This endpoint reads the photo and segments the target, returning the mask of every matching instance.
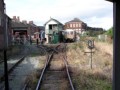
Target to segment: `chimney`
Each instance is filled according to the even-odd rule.
[[[29,24],[33,24],[33,21],[29,21]]]
[[[27,21],[26,20],[22,20],[22,23],[27,24]]]
[[[18,15],[17,20],[17,22],[20,22],[20,17]]]
[[[13,21],[17,22],[16,21],[16,16],[13,16]]]

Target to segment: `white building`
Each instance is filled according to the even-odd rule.
[[[58,20],[51,18],[50,19],[50,20],[45,23],[45,33],[46,43],[48,43],[57,42],[55,43],[59,42],[59,37],[58,32],[61,30],[63,30],[63,24],[58,21]]]

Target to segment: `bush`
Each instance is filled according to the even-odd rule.
[[[106,34],[111,37],[112,40],[113,38],[113,27],[111,27],[111,28],[107,30]]]

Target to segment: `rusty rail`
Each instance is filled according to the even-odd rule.
[[[48,55],[46,62],[43,69],[41,74],[37,85],[36,90],[39,90],[40,88],[41,82],[45,71],[52,57],[55,51],[57,54],[58,52],[56,49],[61,45],[57,45],[54,49],[50,49],[52,50],[52,54],[50,56]],[[38,46],[42,48],[44,47],[40,46]]]
[[[23,56],[23,57],[19,59],[19,61],[14,64],[8,71],[8,74],[10,74],[14,69],[16,67],[23,61],[26,56]],[[2,82],[4,79],[5,78],[3,74],[0,78],[0,82]]]
[[[67,60],[66,50],[67,44],[64,43],[64,48],[62,52],[66,53],[63,55],[63,60],[65,64],[66,68],[67,75],[69,80],[70,85],[72,90],[76,90],[75,89],[73,85],[71,77],[69,72],[69,68]]]
[[[40,88],[41,82],[45,71],[54,53],[57,52],[58,54],[59,50],[58,52],[57,49],[60,45],[59,44],[56,48],[52,49],[53,51],[51,55],[47,57],[49,58],[47,59],[43,69],[40,77],[37,85],[36,90],[39,90]],[[65,53],[64,55],[61,56],[63,56],[63,60],[65,64],[67,74],[70,85],[72,90],[75,90],[71,79],[68,67],[68,64],[66,58],[67,58]],[[65,52],[66,46],[66,44],[64,44],[63,52]]]
[[[45,65],[43,69],[39,80],[37,85],[36,90],[39,90],[43,76],[47,66],[48,66],[49,63],[51,58],[52,58],[54,52],[52,52],[52,53],[49,57],[48,55],[48,59],[46,61]]]
[[[72,89],[73,90],[75,90],[73,85],[69,71],[68,62],[67,64],[66,56],[64,57],[63,55],[63,59],[66,67],[66,70],[70,84],[70,85]]]

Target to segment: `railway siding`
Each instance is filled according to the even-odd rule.
[[[42,74],[41,74],[39,79],[38,82],[36,89],[37,90],[74,90],[73,84],[72,86],[71,83],[72,85],[71,79],[68,74],[69,74],[69,71],[67,67],[67,63],[65,63],[66,58],[65,57],[66,54],[65,53],[66,45],[65,44],[61,44],[57,46],[55,46],[55,47],[51,49],[52,53],[53,54],[49,53],[49,57],[48,60],[45,61],[47,61],[43,70],[42,69]]]
[[[22,89],[24,86],[25,81],[27,77],[31,75],[33,71],[37,70],[39,67],[39,58],[38,56],[36,60],[36,57],[32,58],[34,57],[30,58],[32,57],[26,57],[24,61],[20,64],[18,66],[14,71],[10,74],[9,79],[10,88],[13,90],[22,90]]]
[[[22,57],[22,61],[18,61],[20,60],[21,57],[18,56],[18,58],[14,59],[8,61],[8,67],[9,69],[7,70],[11,70],[8,72],[10,72],[9,77],[9,86],[10,90],[22,90],[26,82],[26,79],[39,69],[42,69],[43,68],[43,64],[45,60],[46,56],[45,53],[42,53],[42,55],[38,55],[40,51],[41,52],[42,52],[44,51],[40,49],[40,50],[35,46],[37,45],[32,45],[30,46],[26,46],[22,54],[23,58]],[[2,62],[0,65],[2,69],[0,70],[3,72],[3,76],[2,73],[0,72],[1,74],[0,74],[3,78],[4,72],[4,65]],[[0,83],[0,90],[4,90],[4,81]],[[15,67],[14,65],[16,64],[16,68],[13,67]],[[33,55],[34,53],[34,57]],[[19,62],[19,65],[18,63]]]
[[[63,60],[61,59],[63,59],[60,54],[56,54],[58,55],[53,55],[53,58],[50,63],[47,70],[46,71],[45,75],[44,75],[41,87],[41,90],[71,90],[70,87],[69,82],[67,78],[67,74],[65,70],[65,66]]]

